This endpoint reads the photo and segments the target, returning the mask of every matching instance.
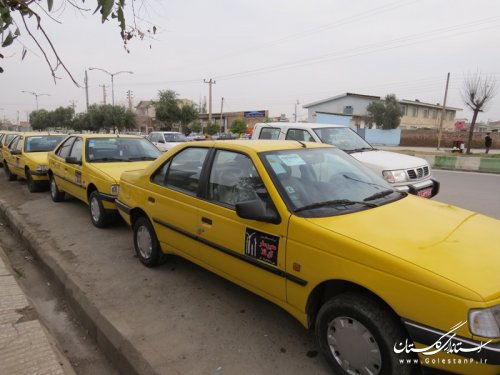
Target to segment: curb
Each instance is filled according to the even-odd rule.
[[[122,335],[118,329],[105,317],[87,296],[85,292],[78,285],[70,274],[66,273],[56,257],[51,255],[47,245],[39,241],[35,231],[29,228],[18,214],[4,201],[0,199],[0,214],[7,222],[14,234],[19,238],[21,242],[40,262],[44,270],[62,292],[69,305],[87,330],[89,335],[95,342],[119,373],[128,374],[157,374],[150,365],[128,339]]]
[[[429,155],[416,154],[413,155],[425,159],[430,164],[432,168],[439,169],[445,169],[482,172],[493,173],[500,173],[500,158],[474,157],[470,157],[435,155]]]

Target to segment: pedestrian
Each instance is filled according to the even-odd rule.
[[[485,141],[485,152],[487,155],[492,145],[492,139],[489,132],[486,134]]]

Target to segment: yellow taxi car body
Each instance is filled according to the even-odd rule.
[[[0,131],[0,167],[4,167],[4,159],[5,159],[4,155],[7,148],[10,143],[14,138],[16,135],[20,134],[19,132],[2,130],[3,131]]]
[[[51,198],[55,202],[63,201],[66,193],[88,204],[90,209],[90,216],[93,224],[97,227],[103,227],[108,225],[116,212],[116,207],[114,201],[119,189],[119,177],[123,171],[144,168],[161,154],[159,150],[143,137],[126,135],[110,134],[74,134],[66,138],[54,151],[49,154],[49,173]]]
[[[6,148],[4,152],[5,156],[4,166],[7,177],[10,181],[14,180],[18,178],[26,179],[29,191],[32,192],[37,192],[48,186],[48,152],[52,151],[66,136],[65,134],[43,133],[21,133],[16,135]]]
[[[498,374],[500,370],[500,221],[449,205],[398,192],[354,159],[334,147],[304,142],[258,141],[203,141],[188,143],[169,151],[144,170],[123,172],[117,203],[121,216],[133,227],[135,250],[140,261],[149,268],[161,262],[165,254],[179,255],[277,304],[294,316],[305,326],[314,329],[320,346],[336,374],[407,374],[421,365],[467,374],[473,373]]]

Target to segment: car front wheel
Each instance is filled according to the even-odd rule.
[[[5,171],[8,181],[13,181],[17,179],[17,176],[12,173],[9,168],[7,164],[8,163],[4,163],[4,167]]]
[[[89,197],[89,204],[91,220],[95,227],[102,228],[108,226],[110,223],[110,217],[104,208],[103,204],[100,198],[97,190],[93,190]]]
[[[336,374],[389,374],[408,375],[412,373],[412,365],[414,357],[404,352],[397,355],[394,350],[395,345],[405,341],[408,337],[399,320],[388,308],[371,296],[360,293],[344,293],[333,298],[321,307],[316,319],[315,334],[320,347]]]
[[[164,255],[160,247],[156,234],[152,225],[148,218],[144,216],[140,216],[135,222],[133,226],[134,240],[134,245],[136,253],[141,263],[148,267],[154,267],[161,263],[165,256]]]
[[[33,180],[30,170],[28,169],[25,174],[29,191],[32,193],[37,192],[41,190],[41,187],[39,183]]]
[[[57,186],[54,175],[50,175],[50,180],[49,184],[50,190],[51,199],[55,202],[59,202],[63,201],[65,197],[65,193],[60,191]]]

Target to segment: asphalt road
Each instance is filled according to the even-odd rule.
[[[134,255],[131,231],[122,221],[102,231],[91,224],[87,206],[73,198],[60,203],[52,203],[48,192],[30,194],[24,182],[7,182],[4,174],[0,171],[0,199],[6,201],[36,234],[36,241],[43,245],[45,256],[57,261],[67,274],[66,293],[70,298],[83,298],[89,302],[86,307],[106,329],[109,337],[121,351],[144,365],[138,370],[142,373],[181,374],[250,374],[261,373],[284,374],[328,374],[329,369],[323,357],[319,354],[313,336],[288,314],[272,304],[180,258],[171,258],[166,264],[154,269],[148,269],[141,265]],[[442,191],[435,199],[469,208],[500,218],[500,205],[498,197],[500,176],[470,173],[436,171],[435,176],[442,182]],[[90,332],[105,348],[110,344],[97,335]],[[114,326],[123,333],[125,341],[115,334]]]
[[[448,203],[487,215],[495,218],[500,219],[500,174],[487,174],[483,173],[437,170],[433,170],[433,175],[441,184],[441,188],[440,193],[433,199],[443,202]]]

